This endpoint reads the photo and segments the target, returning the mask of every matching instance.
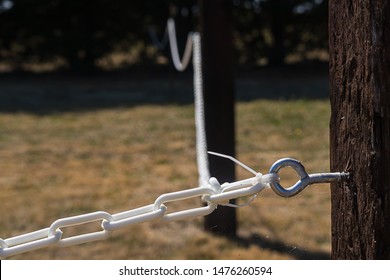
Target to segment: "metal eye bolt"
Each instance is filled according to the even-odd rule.
[[[270,168],[269,173],[278,173],[282,169],[286,167],[290,167],[294,169],[298,176],[299,176],[300,180],[296,182],[292,187],[284,188],[279,182],[271,182],[270,185],[273,191],[279,195],[283,197],[291,197],[296,195],[306,188],[308,185],[320,183],[324,183],[339,182],[347,179],[350,173],[338,172],[330,173],[326,173],[308,174],[306,171],[304,166],[297,160],[290,158],[284,158],[275,162]]]

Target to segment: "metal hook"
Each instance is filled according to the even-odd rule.
[[[279,195],[283,197],[291,197],[296,195],[306,188],[309,185],[319,183],[325,183],[338,182],[347,179],[350,173],[338,172],[330,173],[326,173],[308,174],[305,169],[303,165],[297,160],[290,158],[284,158],[275,162],[270,168],[269,173],[278,173],[282,169],[286,167],[292,167],[301,179],[292,186],[288,188],[284,188],[280,183],[276,182],[271,182],[270,185],[273,191]]]

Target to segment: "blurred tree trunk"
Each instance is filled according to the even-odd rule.
[[[285,56],[285,48],[284,44],[285,30],[286,13],[285,11],[286,9],[281,2],[283,0],[271,0],[269,4],[270,4],[270,8],[271,30],[273,41],[272,47],[269,54],[269,65],[274,66],[280,66],[284,64]]]
[[[332,113],[330,126],[331,162],[331,170],[351,172],[347,183],[332,184],[332,259],[390,259],[390,93],[390,0],[364,1],[330,0],[329,5],[330,81]]]
[[[205,115],[205,125],[206,129],[208,150],[235,156],[235,128],[234,99],[233,54],[231,12],[231,0],[200,0],[202,45],[204,93]],[[236,220],[236,213],[234,208],[219,206],[213,213],[205,218],[205,229],[215,233],[230,236],[235,236],[237,227]],[[235,181],[235,167],[233,162],[213,156],[209,158],[209,166],[211,175],[216,177],[221,183]]]

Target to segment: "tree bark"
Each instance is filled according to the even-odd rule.
[[[331,170],[351,172],[347,182],[332,184],[332,259],[390,259],[390,253],[390,0],[378,0],[374,1],[364,0],[355,1],[345,0],[329,0],[330,86],[332,112],[330,126]]]
[[[235,131],[234,94],[233,61],[233,54],[231,16],[231,0],[200,0],[201,20],[203,79],[204,83],[205,125],[208,150],[235,156]],[[230,207],[225,207],[219,206],[214,212],[206,217],[204,225],[206,230],[219,234],[230,236],[235,236],[237,227],[235,209]],[[210,174],[218,179],[221,184],[225,182],[230,182],[235,180],[235,168],[234,163],[227,160],[211,156],[209,159],[209,166]]]

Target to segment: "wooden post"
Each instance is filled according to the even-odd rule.
[[[231,21],[231,0],[200,0],[201,20],[203,79],[204,83],[205,125],[208,150],[235,156],[235,128],[234,99],[233,60],[232,30]],[[206,230],[219,234],[230,236],[235,236],[237,227],[236,222],[236,213],[234,208],[220,206],[211,214],[206,216],[204,225]],[[217,177],[221,184],[225,182],[230,182],[235,180],[235,168],[234,163],[227,160],[211,156],[209,159],[209,167],[211,176]]]
[[[331,171],[350,171],[350,177],[346,183],[332,184],[332,259],[390,259],[390,253],[390,0],[381,0],[371,1],[329,0],[330,86],[332,113],[330,125]]]

